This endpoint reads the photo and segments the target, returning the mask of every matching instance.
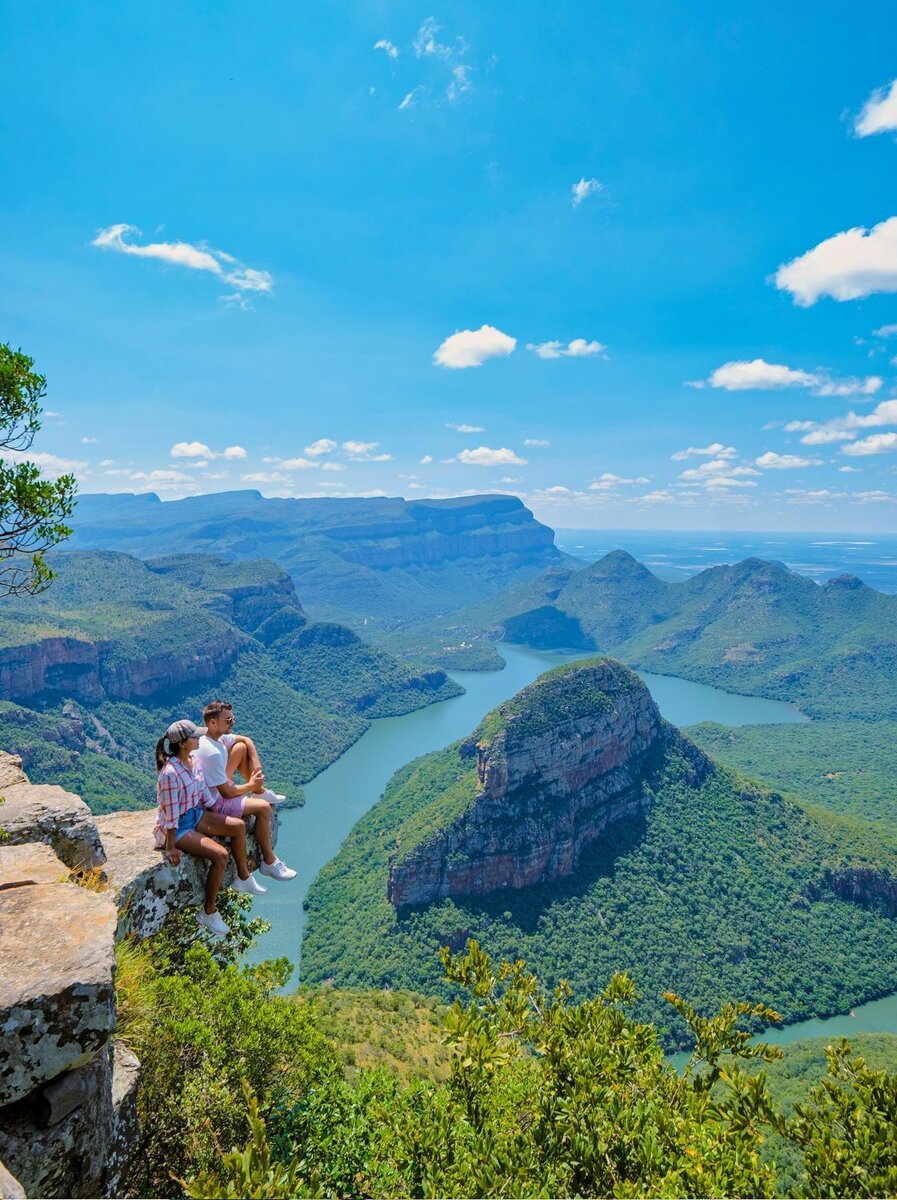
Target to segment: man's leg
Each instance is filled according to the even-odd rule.
[[[262,854],[265,864],[269,865],[276,861],[271,842],[271,806],[266,800],[248,796],[244,798],[243,813],[244,817],[255,816],[255,836]]]
[[[235,742],[231,747],[228,754],[227,775],[232,780],[235,773],[239,774],[244,782],[248,782],[255,771],[261,770],[261,765],[255,744],[249,739],[245,742]],[[256,789],[256,794],[265,791],[265,785],[263,781]]]

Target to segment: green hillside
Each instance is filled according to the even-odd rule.
[[[643,670],[679,676],[729,690],[793,702],[812,717],[878,719],[897,716],[897,597],[880,593],[849,575],[819,585],[777,563],[753,558],[734,565],[713,567],[679,583],[664,582],[624,551],[615,551],[578,571],[562,565],[533,581],[440,620],[408,630],[403,635],[406,652],[473,670],[499,666],[493,643],[499,640],[549,647],[595,648]],[[383,644],[398,649],[401,639],[395,635]]]
[[[380,802],[362,819],[312,886],[302,956],[303,979],[309,983],[331,980],[338,987],[400,987],[448,996],[434,963],[438,946],[460,948],[471,935],[496,957],[523,958],[550,984],[566,978],[578,996],[600,991],[615,970],[631,970],[639,979],[643,996],[639,1013],[659,1022],[670,1045],[684,1034],[661,1000],[662,989],[672,988],[708,1010],[730,995],[773,1004],[787,1021],[837,1012],[897,988],[897,923],[874,895],[860,904],[843,899],[826,882],[848,867],[888,881],[897,875],[897,839],[879,825],[812,810],[718,766],[701,784],[693,783],[682,754],[688,743],[674,740],[648,785],[654,795],[647,816],[617,821],[584,855],[574,876],[554,883],[460,899],[448,899],[397,913],[386,897],[389,859],[431,837],[469,803],[475,779],[464,741],[410,763],[395,774]]]
[[[44,782],[57,782],[83,796],[96,812],[153,803],[153,748],[160,732],[173,719],[186,715],[197,720],[211,697],[222,694],[234,704],[238,728],[252,735],[263,753],[269,782],[293,798],[301,798],[301,786],[337,757],[365,731],[371,717],[405,712],[459,692],[441,669],[417,669],[366,643],[345,627],[309,621],[287,573],[265,560],[234,563],[208,555],[173,556],[147,562],[110,551],[60,553],[52,560],[59,576],[50,590],[37,597],[4,599],[0,613],[0,746],[22,755],[26,767]]]

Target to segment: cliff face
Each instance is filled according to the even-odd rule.
[[[598,660],[545,676],[484,721],[479,740],[462,743],[461,756],[476,756],[475,798],[463,813],[403,855],[401,846],[389,869],[388,896],[395,908],[425,904],[442,897],[477,895],[508,887],[519,888],[572,875],[584,850],[613,822],[642,810],[651,802],[650,778],[673,738],[682,741],[697,778],[711,768],[708,760],[664,723],[648,691],[633,673],[612,660]]]

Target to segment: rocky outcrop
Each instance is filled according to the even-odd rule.
[[[112,814],[95,822],[79,798],[56,788],[30,784],[17,757],[0,753],[0,785],[6,798],[0,816],[13,841],[0,845],[0,1195],[12,1197],[91,1197],[120,1195],[124,1175],[138,1138],[136,1098],[141,1064],[115,1037],[114,947],[123,931],[142,938],[158,931],[170,911],[202,900],[205,865],[186,855],[175,869],[153,847],[154,811]],[[103,863],[106,878],[87,876],[90,888],[70,882],[70,869]],[[232,861],[224,885],[234,876]],[[258,850],[250,838],[250,856]]]
[[[39,883],[5,889],[0,894],[0,1107],[22,1099],[44,1083],[85,1064],[108,1040],[114,1028],[113,943],[117,914],[110,896],[92,892],[70,883]]]
[[[121,647],[74,637],[50,637],[26,644],[0,648],[0,693],[4,698],[19,701],[46,694],[71,696],[89,703],[107,698],[121,699],[145,698],[195,682],[217,678],[234,660],[245,643],[238,630],[220,625],[180,651],[161,652],[135,648],[130,655],[121,653]],[[159,630],[160,641],[165,635]]]
[[[867,864],[846,863],[835,867],[828,867],[823,870],[819,879],[807,887],[807,899],[817,900],[833,894],[860,907],[876,911],[887,917],[897,917],[897,879],[888,870]]]
[[[33,785],[22,775],[23,781],[3,787],[0,808],[0,825],[12,844],[39,842],[48,844],[69,868],[88,868],[101,865],[105,860],[105,855],[95,823],[88,807],[80,798],[55,785]]]
[[[206,869],[202,861],[185,855],[178,867],[171,866],[162,853],[154,848],[152,833],[156,817],[155,810],[113,813],[95,819],[108,857],[106,873],[119,913],[119,937],[127,933],[140,938],[152,936],[160,930],[169,913],[176,909],[202,903]],[[251,860],[261,862],[260,853],[251,832],[248,841],[248,853]],[[229,859],[223,886],[228,887],[236,875],[233,859]],[[277,843],[277,815],[275,811],[272,823],[272,842]]]
[[[650,779],[673,743],[680,743],[690,769],[699,778],[711,768],[709,760],[663,721],[645,685],[623,665],[604,658],[553,672],[536,682],[484,721],[479,740],[461,744],[461,760],[475,752],[476,795],[463,813],[404,854],[401,845],[389,868],[388,897],[397,908],[425,904],[446,896],[480,895],[502,888],[519,888],[572,875],[584,850],[613,822],[637,813],[651,803]]]

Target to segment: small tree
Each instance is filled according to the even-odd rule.
[[[17,456],[29,449],[40,427],[41,402],[46,392],[46,378],[33,370],[33,360],[20,351],[15,351],[7,344],[0,344],[0,596],[38,593],[46,588],[54,576],[44,560],[46,552],[71,534],[71,528],[64,523],[73,512],[76,489],[75,477],[67,473],[54,480],[42,478],[39,467]]]

